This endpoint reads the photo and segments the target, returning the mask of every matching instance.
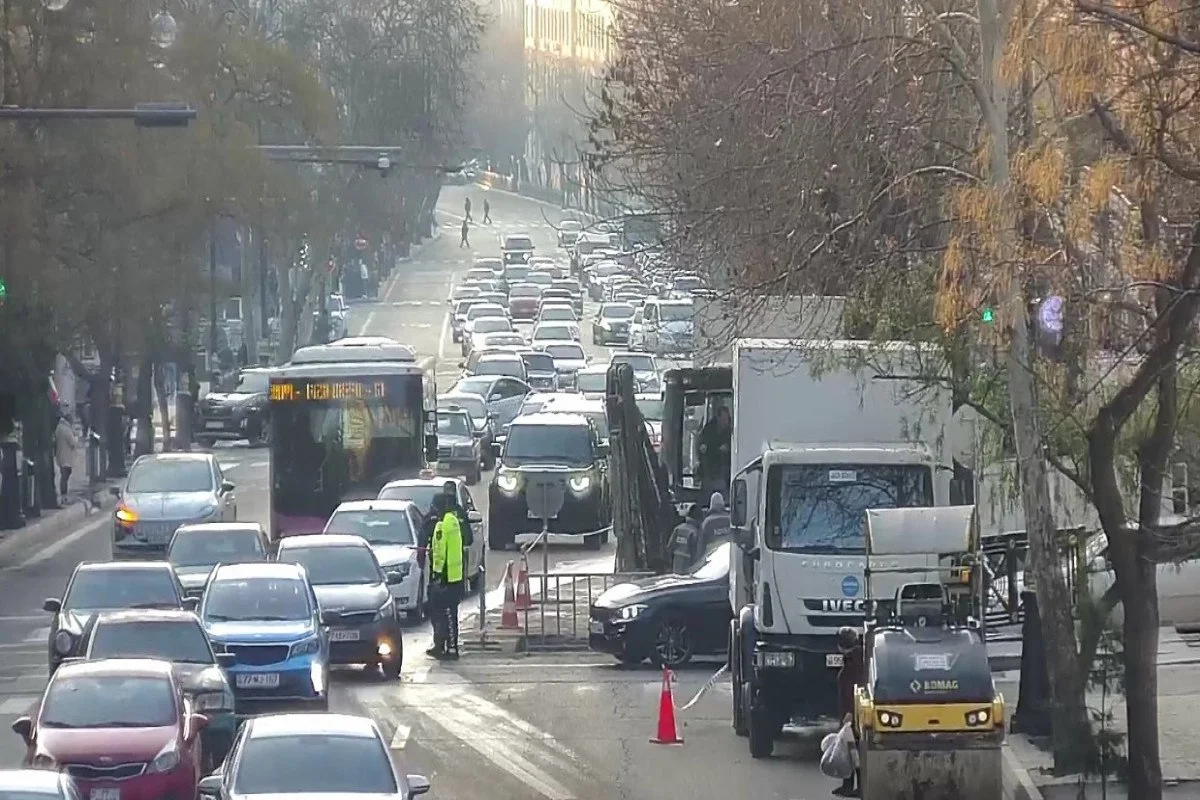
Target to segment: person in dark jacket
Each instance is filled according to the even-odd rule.
[[[837,636],[838,647],[843,657],[843,663],[838,675],[839,709],[844,724],[853,719],[855,688],[864,682],[865,678],[864,652],[862,638],[855,628],[845,626],[839,629]],[[856,766],[853,776],[844,780],[832,793],[835,797],[860,797],[859,770]]]
[[[728,491],[730,482],[732,427],[730,410],[723,406],[718,409],[717,414],[704,425],[699,436],[699,459],[701,468],[703,488],[706,492],[719,491],[723,495]]]

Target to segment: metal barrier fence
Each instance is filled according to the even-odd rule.
[[[988,627],[1022,624],[1024,619],[1024,609],[1021,597],[1023,586],[1033,587],[1032,575],[1026,575],[1029,541],[1025,530],[986,536],[982,542],[986,568],[985,601],[987,606],[986,619]],[[1077,605],[1080,593],[1088,590],[1088,544],[1093,535],[1081,527],[1058,530],[1058,545],[1061,563],[1073,603]]]
[[[531,650],[553,648],[586,647],[591,606],[602,593],[618,584],[653,575],[645,572],[612,573],[570,572],[572,573],[528,574],[531,586],[536,583],[540,588],[532,603],[521,612],[521,624],[527,648]]]

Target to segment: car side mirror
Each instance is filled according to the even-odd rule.
[[[114,486],[109,488],[109,492],[111,496],[117,497],[121,497],[121,490],[119,486]]]
[[[477,510],[473,509],[468,512],[467,517],[469,522],[476,524],[482,523],[483,519],[482,514]]]
[[[500,443],[494,442],[492,445],[492,450],[495,456],[500,457],[501,455],[502,448]]]
[[[740,528],[745,526],[747,515],[747,486],[744,478],[737,478],[732,483],[731,492],[730,515],[731,526]]]
[[[466,369],[467,365],[466,361],[464,360],[463,360],[458,363],[459,368],[462,369]]]
[[[438,437],[435,432],[434,434],[427,434],[424,438],[424,456],[427,464],[432,464],[436,462],[438,457]]]
[[[188,719],[188,731],[189,739],[194,740],[202,731],[208,727],[209,723],[209,718],[202,714],[198,714],[192,713]]]
[[[43,606],[43,610],[52,614],[56,614],[60,612],[62,607],[62,603],[60,599],[56,598],[48,598],[44,600]]]
[[[220,487],[222,493],[226,493],[227,494],[233,492],[237,486],[232,482],[227,480],[223,480]]]
[[[399,585],[403,580],[403,575],[397,571],[388,571],[385,576],[387,585]]]
[[[182,600],[181,606],[183,609],[194,613],[198,610],[200,603],[200,598],[196,597],[187,597]]]
[[[216,653],[216,664],[223,669],[231,668],[237,664],[236,654],[230,652]]]
[[[414,797],[426,794],[431,790],[431,783],[425,776],[412,774],[406,776],[409,787],[409,793],[410,797]]]
[[[328,626],[337,624],[340,621],[341,617],[338,612],[330,611],[322,611],[320,614],[320,621],[322,625]]]
[[[31,741],[33,725],[32,724],[32,718],[28,716],[22,716],[15,719],[11,725],[12,731],[22,738],[28,745]]]
[[[599,456],[603,457],[607,457],[610,453],[610,449],[609,444],[605,443],[599,443],[597,446],[597,452]]]
[[[223,783],[223,776],[219,774],[214,774],[203,777],[197,784],[197,790],[199,794],[209,797],[216,797],[220,795]]]

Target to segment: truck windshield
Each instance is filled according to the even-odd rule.
[[[806,464],[802,465],[781,465],[770,470],[767,479],[767,519],[766,542],[771,549],[824,554],[861,554],[865,552],[864,515],[866,510],[929,506],[933,504],[932,478],[929,466],[907,464],[903,465]]]

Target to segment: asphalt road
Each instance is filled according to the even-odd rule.
[[[332,710],[371,714],[407,771],[429,775],[438,797],[486,797],[490,800],[674,800],[688,796],[796,800],[826,796],[832,785],[817,769],[815,736],[789,738],[770,762],[751,761],[744,741],[734,736],[728,724],[730,696],[728,679],[719,679],[693,707],[679,714],[686,743],[678,747],[651,745],[661,683],[653,669],[617,669],[608,658],[587,653],[514,657],[470,653],[456,664],[435,663],[423,654],[431,639],[428,623],[411,627],[404,639],[406,657],[402,681],[392,684],[350,669],[336,673],[331,692]],[[452,285],[476,257],[496,254],[500,232],[530,232],[539,251],[555,253],[555,225],[563,213],[547,205],[495,191],[488,192],[494,225],[473,227],[470,247],[459,247],[462,201],[469,190],[478,219],[485,189],[452,186],[442,193],[442,234],[396,270],[378,301],[352,308],[350,331],[392,337],[412,344],[422,356],[439,356],[439,385],[447,389],[457,376],[458,354],[447,329],[447,298]],[[59,595],[77,562],[109,557],[110,518],[104,513],[0,570],[0,722],[6,727],[34,703],[45,685],[47,621],[41,606],[44,597]],[[217,446],[218,457],[238,489],[239,517],[267,521],[268,452],[238,444]],[[563,545],[550,548],[552,571],[609,570],[612,566],[612,543],[599,552]],[[675,704],[682,706],[721,665],[709,662],[679,673]],[[489,607],[502,601],[496,585],[511,553],[489,553]],[[16,735],[0,730],[0,767],[17,766],[23,751]],[[474,491],[477,504],[486,515],[486,478]],[[464,611],[477,608],[478,598],[464,600]],[[585,345],[600,359],[604,349]]]

